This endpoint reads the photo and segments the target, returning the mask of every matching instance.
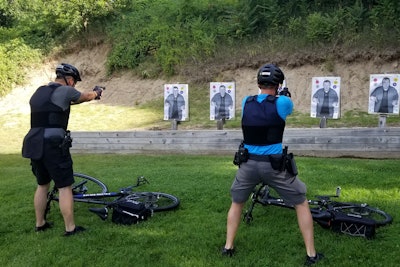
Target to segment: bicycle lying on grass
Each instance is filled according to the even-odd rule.
[[[346,234],[353,236],[359,236],[367,238],[371,238],[375,236],[375,228],[386,225],[392,222],[392,217],[385,212],[377,208],[368,206],[368,204],[359,204],[333,201],[331,198],[338,198],[341,192],[341,188],[337,187],[335,195],[321,196],[316,196],[316,200],[308,200],[313,220],[324,228],[330,229],[336,232]],[[244,215],[244,221],[249,224],[253,219],[252,212],[256,204],[260,204],[264,206],[270,205],[287,208],[294,209],[294,206],[286,204],[283,199],[274,196],[268,185],[259,185],[254,191],[251,196],[251,205]]]
[[[103,205],[103,208],[89,208],[90,211],[98,215],[102,220],[106,220],[109,214],[109,210],[113,209],[112,218],[113,222],[124,224],[131,224],[146,219],[155,212],[165,211],[174,209],[179,206],[180,201],[177,197],[170,194],[159,192],[141,192],[133,191],[133,188],[137,187],[143,184],[149,183],[145,177],[141,176],[137,178],[136,184],[119,190],[118,192],[108,192],[108,187],[103,182],[96,178],[80,173],[74,173],[75,182],[72,186],[74,202],[81,202],[99,205]],[[45,218],[50,211],[52,201],[59,201],[58,191],[55,187],[48,194]]]

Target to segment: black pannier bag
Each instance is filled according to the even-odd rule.
[[[359,217],[355,215],[353,216],[349,215],[339,212],[333,212],[334,218],[331,222],[332,231],[345,234],[353,236],[366,237],[364,238],[370,239],[375,236],[376,222],[372,219]]]
[[[145,207],[145,204],[129,198],[129,197],[122,199],[113,205],[112,222],[119,224],[127,225],[136,224],[147,219],[152,216],[152,210]]]

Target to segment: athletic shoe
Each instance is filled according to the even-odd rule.
[[[223,256],[232,257],[234,255],[235,251],[235,249],[234,248],[228,249],[227,249],[224,247],[223,246],[222,252],[221,252]]]
[[[53,224],[51,222],[47,222],[47,220],[44,225],[37,227],[35,227],[35,232],[39,232],[44,231],[52,227]]]
[[[80,232],[82,232],[86,230],[84,227],[80,226],[76,226],[74,230],[72,231],[66,231],[64,232],[64,236],[69,236],[74,235]]]
[[[312,257],[311,257],[307,255],[306,258],[305,266],[310,266],[316,263],[324,258],[324,255],[321,253],[316,253],[316,256]]]

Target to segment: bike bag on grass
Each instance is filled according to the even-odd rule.
[[[331,222],[331,227],[334,232],[342,233],[347,235],[364,237],[369,239],[374,237],[375,233],[376,225],[375,221],[371,219],[348,215],[340,212],[333,212],[333,218]]]
[[[119,201],[113,205],[112,222],[119,224],[127,225],[136,224],[147,219],[152,216],[152,211],[144,206],[146,204],[128,198],[124,198]]]

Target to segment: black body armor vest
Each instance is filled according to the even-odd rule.
[[[285,121],[278,114],[276,106],[276,97],[271,95],[270,95],[260,103],[257,100],[257,96],[252,96],[248,97],[244,106],[242,121],[242,128],[245,144],[254,145],[268,145],[280,143],[282,142],[285,125]]]
[[[67,131],[68,122],[70,112],[70,108],[66,109],[65,111],[60,107],[56,105],[51,102],[51,97],[54,92],[60,85],[58,84],[53,84],[51,85],[43,86],[39,88],[33,95],[30,100],[31,112],[31,128],[37,127],[50,128],[62,128]]]

